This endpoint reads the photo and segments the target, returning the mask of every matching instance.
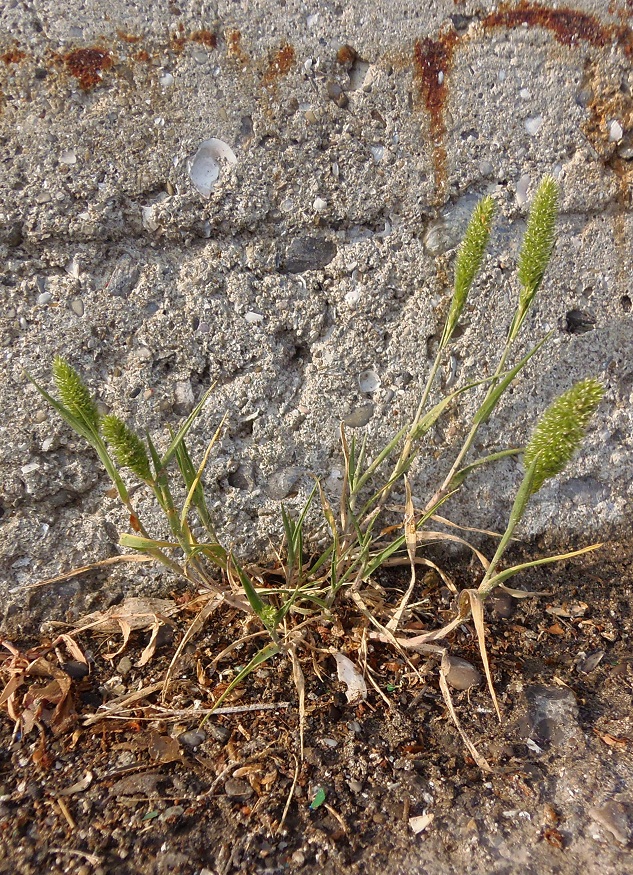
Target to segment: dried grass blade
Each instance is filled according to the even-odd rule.
[[[465,539],[458,536],[443,532],[422,530],[418,532],[418,543],[447,541],[460,544],[469,548],[473,554],[477,557],[486,571],[490,563],[488,559],[473,545]]]
[[[151,634],[150,639],[143,651],[137,663],[136,662],[137,667],[141,667],[147,664],[154,655],[157,643],[158,635],[164,623],[156,616],[151,628]]]
[[[415,587],[416,579],[416,555],[418,535],[415,519],[415,513],[409,480],[405,475],[404,479],[406,492],[404,526],[405,540],[411,571],[411,576],[409,586],[396,610],[386,626],[391,633],[396,631]]]
[[[39,582],[22,587],[18,587],[10,590],[11,593],[18,591],[28,591],[67,580],[71,578],[98,568],[121,562],[127,562],[146,563],[155,561],[154,557],[130,554],[124,554],[112,557],[74,569],[70,571]]]
[[[486,647],[483,603],[476,590],[467,590],[470,601],[470,607],[479,645],[480,652],[489,689],[500,724],[502,721],[501,714],[497,698],[492,679]]]
[[[299,778],[300,770],[299,761],[295,758],[295,768],[293,781],[286,801],[280,822],[276,830],[276,835],[280,834],[283,828],[295,790]]]
[[[452,720],[459,733],[461,738],[474,760],[481,770],[489,773],[493,771],[485,758],[478,751],[462,727],[457,716],[446,679],[446,675],[450,669],[450,665],[448,661],[448,655],[445,650],[440,669],[439,683],[442,694]]]
[[[299,709],[299,724],[300,746],[300,758],[303,762],[304,752],[304,734],[306,717],[305,702],[305,678],[294,646],[290,646],[287,651],[292,664],[293,678],[297,690]]]
[[[162,687],[164,682],[160,681],[140,690],[130,694],[125,694],[101,706],[97,713],[81,721],[85,727],[89,726],[99,722],[104,719],[113,717],[118,712],[138,702],[151,695]]]

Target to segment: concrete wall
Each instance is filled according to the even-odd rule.
[[[25,369],[48,385],[52,355],[61,353],[82,372],[105,406],[162,439],[212,382],[218,382],[192,443],[200,452],[226,410],[229,423],[207,475],[220,533],[244,555],[260,557],[280,540],[279,498],[298,507],[318,474],[334,492],[341,472],[337,427],[346,416],[379,448],[412,413],[430,365],[449,299],[455,247],[477,197],[491,192],[499,206],[490,252],[437,389],[484,375],[493,369],[516,299],[515,262],[531,194],[544,173],[554,173],[562,187],[556,254],[522,338],[525,349],[553,326],[558,331],[480,436],[477,453],[524,443],[536,416],[555,395],[585,375],[603,379],[607,392],[583,451],[564,476],[542,489],[522,529],[562,546],[630,528],[632,343],[631,161],[633,156],[632,41],[627,3],[577,2],[573,11],[527,3],[494,6],[489,2],[225,3],[41,0],[25,4],[7,0],[0,11],[0,278],[3,416],[0,446],[1,564],[5,587],[13,588],[114,552],[115,527],[126,527],[94,458],[45,405],[25,378]],[[481,475],[445,510],[457,523],[502,527],[520,478],[520,462],[507,461]],[[448,466],[475,402],[465,398],[433,434],[415,470],[415,493],[422,501]],[[231,146],[237,163],[223,165],[209,198],[199,195],[189,176],[191,161],[202,141],[214,137]]]

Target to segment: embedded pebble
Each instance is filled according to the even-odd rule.
[[[583,654],[579,655],[581,657],[576,666],[578,672],[582,674],[588,674],[594,671],[602,660],[605,655],[605,650],[598,650],[586,656]]]
[[[43,306],[51,302],[53,295],[49,292],[44,292],[37,296],[37,305]]]
[[[77,159],[76,154],[74,150],[66,150],[61,153],[59,157],[59,163],[69,166],[73,166],[77,163]]]
[[[134,288],[139,279],[140,271],[137,264],[130,255],[124,254],[117,262],[104,288],[113,296],[118,297],[127,298]]]
[[[85,663],[78,660],[70,660],[62,664],[62,670],[72,678],[75,679],[80,679],[86,677],[89,673],[89,666]]]
[[[132,663],[131,659],[127,656],[123,656],[116,666],[116,670],[120,675],[124,677],[131,671],[132,667]]]
[[[479,162],[478,168],[480,173],[482,177],[490,177],[493,173],[494,169],[492,164],[488,160],[483,160]]]
[[[623,137],[623,130],[622,126],[618,120],[612,120],[608,123],[609,139],[610,142],[620,142]]]
[[[462,238],[474,209],[479,199],[476,195],[467,194],[457,202],[444,210],[440,216],[429,224],[423,238],[424,247],[431,255],[440,255],[457,246]]]
[[[510,618],[513,614],[516,608],[515,600],[510,594],[502,591],[496,591],[491,594],[486,601],[492,611],[500,617],[506,619]]]
[[[446,681],[452,688],[460,691],[467,690],[481,683],[481,675],[477,668],[467,661],[459,657],[449,656],[448,658],[449,668],[446,674]]]
[[[317,212],[322,212],[327,208],[327,203],[323,198],[317,197],[313,203],[313,209]]]
[[[244,320],[251,324],[258,324],[264,322],[264,317],[262,314],[252,311],[247,311],[244,315]]]
[[[312,237],[293,238],[286,252],[284,268],[287,273],[298,274],[310,270],[322,269],[333,260],[337,252],[337,245],[333,242],[322,238]]]
[[[245,780],[231,778],[226,781],[224,788],[226,795],[231,798],[247,798],[253,794],[253,788]]]
[[[183,806],[179,805],[175,805],[168,808],[163,811],[159,819],[162,821],[166,821],[175,818],[181,817],[184,813],[185,810]]]
[[[176,383],[174,391],[175,405],[182,411],[187,411],[194,407],[195,397],[191,383],[188,379],[187,381],[180,381]]]
[[[373,404],[369,403],[354,409],[351,413],[344,417],[342,421],[347,426],[351,428],[359,428],[365,426],[372,418],[374,410]]]
[[[160,77],[159,81],[162,87],[166,88],[171,86],[174,82],[174,77],[171,73],[167,72]]]
[[[199,729],[195,730],[186,731],[177,736],[178,742],[182,745],[191,748],[196,748],[206,740],[206,734],[203,730]]]
[[[590,808],[588,812],[592,819],[609,832],[620,844],[627,845],[631,839],[632,835],[631,823],[626,809],[621,803],[614,800],[611,800],[602,806]]]
[[[374,145],[370,147],[370,151],[375,162],[379,163],[383,160],[385,150],[383,145]]]
[[[84,301],[80,298],[73,298],[70,303],[70,308],[74,314],[79,317],[83,316],[85,311],[84,306]]]
[[[527,194],[529,185],[531,180],[529,175],[526,174],[521,176],[516,185],[516,200],[519,207],[523,206],[527,201]]]
[[[228,741],[231,735],[231,730],[227,727],[221,724],[217,724],[207,724],[207,726],[210,736],[219,743],[224,744]]]
[[[294,467],[289,467],[275,472],[269,479],[265,490],[269,497],[274,500],[282,500],[292,493],[296,484],[303,472],[302,468]]]
[[[202,142],[193,158],[189,163],[188,170],[191,181],[197,191],[204,197],[209,198],[219,178],[221,167],[220,161],[223,161],[230,165],[234,165],[238,162],[235,154],[229,145],[216,138],[211,138]]]
[[[376,372],[372,370],[364,370],[359,375],[358,382],[361,392],[366,393],[374,393],[380,388],[381,384],[380,378]]]
[[[555,748],[562,748],[573,742],[577,746],[584,746],[584,741],[578,722],[579,710],[575,695],[571,689],[541,685],[537,685],[527,688],[525,693],[528,704],[528,713],[519,723],[518,728],[522,737],[538,745],[549,745]]]
[[[536,136],[543,124],[544,120],[542,116],[528,117],[525,122],[525,129],[527,133],[531,136]]]

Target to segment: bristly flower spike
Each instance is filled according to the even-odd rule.
[[[464,237],[458,252],[455,268],[454,291],[450,309],[440,344],[440,349],[448,343],[459,320],[469,292],[482,264],[490,234],[495,205],[492,197],[486,196],[479,201],[474,210]]]
[[[518,278],[521,285],[520,306],[526,311],[542,281],[546,269],[550,261],[554,245],[559,191],[558,185],[553,177],[548,175],[541,182],[535,194],[529,215],[518,266]]]
[[[88,389],[79,375],[63,357],[56,356],[53,363],[52,370],[54,380],[63,404],[72,415],[84,423],[89,431],[98,434],[100,417],[95,403],[92,398]]]
[[[141,440],[124,422],[114,415],[105,416],[101,423],[102,434],[110,446],[119,466],[131,469],[134,474],[146,482],[153,482],[148,455],[144,445]]]
[[[580,445],[591,417],[597,408],[604,394],[603,386],[595,379],[587,379],[579,382],[556,399],[543,414],[534,431],[524,455],[524,464],[527,470],[535,461],[534,475],[531,486],[532,495],[540,489],[546,479],[555,476],[562,471]]]

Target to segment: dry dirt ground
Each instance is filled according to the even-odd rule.
[[[162,699],[162,682],[179,642],[195,616],[190,594],[165,592],[166,605],[179,608],[159,630],[148,652],[152,629],[133,630],[122,650],[125,622],[107,636],[88,630],[50,645],[73,625],[50,625],[48,639],[40,630],[17,625],[6,635],[4,649],[0,768],[0,872],[99,875],[274,873],[429,873],[625,873],[633,870],[630,852],[633,826],[631,591],[631,549],[619,544],[565,563],[525,574],[517,585],[547,594],[520,601],[500,597],[487,608],[488,649],[504,722],[498,722],[485,684],[452,695],[464,729],[491,766],[489,774],[477,768],[457,733],[438,689],[438,661],[414,656],[418,674],[385,644],[370,644],[366,659],[379,692],[370,683],[367,701],[348,706],[329,647],[355,655],[362,632],[352,615],[316,626],[300,659],[306,679],[305,750],[300,756],[298,702],[291,666],[279,656],[258,668],[223,704],[230,712],[211,716],[201,728],[203,715],[264,640],[254,636],[219,658],[232,641],[259,628],[226,608],[216,612],[179,656],[167,695]],[[474,630],[466,623],[450,639],[451,652],[481,667]],[[419,584],[418,602],[450,616],[448,593],[429,577]],[[467,564],[450,569],[458,586],[473,585]],[[380,580],[385,588],[402,585],[395,575]],[[420,626],[433,617],[421,607],[416,615]]]

